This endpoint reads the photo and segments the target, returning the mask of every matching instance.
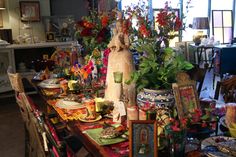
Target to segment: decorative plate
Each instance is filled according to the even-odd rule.
[[[57,79],[49,79],[45,80],[39,83],[38,86],[42,88],[60,88],[59,80]]]
[[[94,122],[98,121],[102,119],[102,116],[98,114],[97,114],[95,119],[91,120],[89,120],[85,119],[85,116],[84,115],[79,117],[78,119],[83,122]]]
[[[234,140],[236,138],[231,137],[221,136],[213,136],[215,137],[211,137],[204,139],[201,143],[201,149],[203,149],[208,146],[216,146],[218,142],[221,142],[230,140]]]
[[[83,107],[85,106],[80,103],[72,101],[67,101],[60,99],[62,100],[57,101],[56,106],[60,108],[67,109],[80,109],[85,108]]]
[[[99,145],[105,146],[103,145],[109,145],[122,142],[127,140],[126,138],[118,137],[110,139],[106,139],[100,138],[100,135],[103,129],[104,128],[98,128],[94,129],[90,129],[85,131],[86,134]],[[125,134],[127,134],[126,132]]]
[[[66,50],[58,49],[52,54],[51,59],[51,60],[55,61],[55,65],[62,67],[65,67],[70,66],[70,54],[71,52]]]

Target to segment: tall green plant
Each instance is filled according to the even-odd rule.
[[[182,23],[180,19],[176,16],[175,11],[166,4],[165,8],[158,13],[155,20],[158,25],[158,29],[154,29],[151,22],[148,18],[148,13],[145,6],[143,1],[140,6],[135,6],[132,8],[128,8],[125,13],[128,15],[128,19],[132,20],[133,15],[137,20],[138,18],[137,26],[130,31],[132,36],[132,49],[136,50],[140,54],[139,65],[139,69],[131,75],[131,79],[127,83],[135,82],[138,90],[141,90],[142,88],[157,89],[163,89],[170,88],[172,83],[176,81],[176,75],[178,72],[190,69],[193,67],[190,63],[186,61],[182,55],[175,53],[173,49],[169,47],[169,40],[170,40],[178,36],[179,29],[182,29]]]

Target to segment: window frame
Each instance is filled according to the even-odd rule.
[[[229,42],[226,42],[225,37],[226,37],[224,31],[225,28],[231,28],[231,37],[230,35],[231,40],[233,39],[234,29],[233,13],[233,10],[220,10],[216,9],[218,10],[211,10],[212,15],[211,13],[212,18],[211,23],[212,21],[212,29],[211,27],[212,31],[212,34],[215,35],[215,30],[213,29],[217,28],[221,28],[222,30],[222,40],[224,40],[220,43],[225,44],[229,44]],[[222,14],[222,18],[221,16],[222,20],[222,25],[221,27],[215,26],[214,25],[214,12],[221,12]],[[230,12],[231,14],[231,27],[227,27],[229,26],[225,27],[224,24],[224,17],[223,13],[225,12]]]

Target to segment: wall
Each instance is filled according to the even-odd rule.
[[[20,19],[19,0],[5,0],[7,9],[3,11],[3,23],[4,27],[2,28],[8,28],[12,29],[13,37],[14,40],[15,38],[16,40],[17,36],[22,35],[25,33],[29,33],[29,30],[26,30],[20,29],[23,25],[23,24]],[[39,22],[33,22],[31,23],[33,30],[33,32],[34,36],[40,37],[38,38],[42,41],[46,40],[45,39],[45,35],[44,26],[41,19],[41,21]],[[48,0],[40,0],[40,12],[41,16],[50,16],[50,1]],[[26,0],[29,1],[35,1],[33,0]]]
[[[88,11],[87,7],[89,6],[89,2],[86,0],[51,0],[51,15],[54,16],[61,16],[70,15],[74,15],[76,21],[80,20],[82,16],[84,16],[88,15]]]

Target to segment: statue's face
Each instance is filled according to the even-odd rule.
[[[118,32],[122,32],[122,23],[119,21],[117,21],[116,26],[116,28]]]

